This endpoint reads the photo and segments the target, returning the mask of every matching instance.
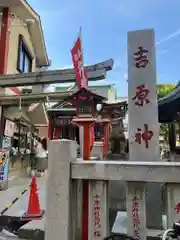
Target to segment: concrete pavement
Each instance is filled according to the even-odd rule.
[[[19,196],[20,192],[24,190],[24,188],[30,184],[31,180],[32,179],[25,174],[23,172],[20,177],[15,174],[10,176],[9,185],[9,189],[5,191],[0,192],[0,200],[1,198],[0,211],[2,211],[15,197]],[[30,222],[26,224],[22,227],[19,230],[18,236],[21,238],[30,239],[36,239],[40,240],[44,238],[44,228],[45,224],[44,222],[44,218],[41,220],[35,220]],[[19,217],[23,216],[26,211],[27,211],[29,195],[29,191],[27,191],[11,208],[7,210],[4,215],[8,216]],[[44,177],[37,178],[38,191],[39,195],[40,203],[41,208],[44,209],[46,208],[45,202],[46,198],[46,176],[42,176]],[[4,236],[4,235],[0,233],[0,240],[16,238],[18,238],[14,236]]]

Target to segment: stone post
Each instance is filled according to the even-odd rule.
[[[80,126],[83,126],[83,160],[88,161],[90,158],[90,141],[91,127],[94,123],[97,120],[94,118],[76,118],[78,119],[73,119],[72,122]],[[87,180],[83,180],[82,193],[83,194],[82,198],[82,239],[84,240],[88,240],[88,236],[89,228],[88,230],[89,224],[88,225],[89,217],[89,181]]]
[[[72,198],[71,207],[72,211],[71,216],[71,223],[72,229],[71,236],[72,236],[71,240],[78,240],[82,238],[82,200],[83,202],[82,193],[82,180],[80,179],[75,179],[77,180],[72,180],[71,189],[71,200]]]
[[[108,236],[109,228],[109,206],[108,185],[108,181],[93,181],[93,180],[89,182],[89,219],[88,223],[89,225],[88,230],[89,228],[88,235],[88,240],[101,240]]]
[[[70,160],[76,159],[77,147],[76,142],[68,140],[62,139],[64,140],[53,140],[49,141],[48,150],[49,154],[48,159],[48,175],[47,184],[46,219],[45,240],[72,240],[71,232],[72,230],[70,226],[71,203],[70,202],[71,197],[70,196]]]
[[[129,161],[152,161],[160,161],[159,146],[159,134],[158,113],[157,102],[156,79],[155,43],[155,35],[152,29],[143,30],[128,32],[128,111],[129,127],[128,131],[129,137]],[[146,193],[145,189],[147,189],[148,194],[154,190],[154,185],[148,186],[143,183],[135,183],[127,182],[127,210],[129,223],[128,228],[128,233],[142,240],[147,240],[146,217]],[[157,219],[158,213],[157,207],[160,202],[156,201],[156,203],[152,209],[150,215]]]
[[[180,185],[176,183],[169,183],[165,186],[167,202],[166,205],[167,224],[167,228],[172,228],[173,223],[175,222],[179,222],[180,218]]]
[[[145,184],[143,183],[136,182],[138,183],[133,182],[129,182],[127,183],[126,202],[127,210],[127,214],[129,218],[128,229],[128,233],[130,236],[134,236],[138,238],[136,239],[145,239],[147,234],[146,231],[146,213],[145,194],[146,193]]]

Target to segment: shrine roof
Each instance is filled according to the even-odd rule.
[[[117,107],[118,108],[125,105],[128,105],[127,101],[117,101],[119,102],[114,101],[112,102],[105,102],[102,104],[106,107],[115,107],[116,108]]]
[[[158,103],[159,117],[159,122],[162,123],[166,123],[171,122],[174,120],[176,120],[178,115],[179,115],[180,109],[180,84],[178,83],[175,88],[171,93],[164,97],[160,99],[159,99]]]
[[[124,102],[115,102],[113,103],[103,102],[103,107],[102,111],[105,112],[113,112],[120,113],[124,112],[125,115],[126,113],[128,108],[128,104],[127,101],[122,101]]]
[[[64,99],[64,101],[68,101],[73,99],[75,97],[81,94],[82,93],[87,93],[94,97],[94,99],[101,101],[106,100],[106,98],[93,92],[88,89],[84,88],[82,88],[77,91],[73,93],[71,93],[73,94]]]
[[[75,116],[76,114],[76,108],[72,108],[72,107],[70,108],[55,108],[47,109],[47,112],[49,116],[55,115],[58,116],[56,115],[61,116],[68,116],[66,117]]]
[[[72,86],[73,85],[69,86],[57,86],[55,89],[56,92],[64,92],[68,91],[69,93],[69,91],[73,93],[74,92],[78,90],[77,84],[76,83]],[[90,85],[88,86],[89,90],[94,89],[108,88],[112,88],[112,85],[110,84],[104,84],[102,85]]]
[[[105,113],[110,112],[116,113],[118,116],[122,116],[122,111],[124,116],[125,115],[127,111],[127,105],[128,107],[127,101],[123,101],[123,102],[118,100],[116,101],[117,100],[110,102],[103,101],[102,103],[103,105],[102,111]],[[61,111],[62,113],[66,111],[63,109],[68,109],[68,111],[73,108],[73,104],[69,102],[65,102],[64,100],[64,102],[60,102],[52,106],[51,111],[52,113],[52,111],[56,112],[56,109],[60,109],[63,111]],[[60,112],[59,113],[60,115]]]

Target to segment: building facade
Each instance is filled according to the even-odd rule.
[[[26,74],[30,72],[38,71],[44,67],[49,66],[49,62],[44,39],[40,17],[30,5],[24,0],[1,0],[0,5],[0,74],[4,75],[9,74]],[[0,142],[2,147],[10,149],[18,147],[19,154],[23,150],[29,148],[32,137],[31,133],[33,132],[34,136],[38,134],[36,130],[36,124],[47,124],[47,120],[48,120],[44,104],[32,104],[29,106],[21,106],[21,101],[18,106],[0,106],[0,118],[1,122],[0,129],[1,140]],[[0,93],[3,95],[20,95],[25,89],[22,87],[5,88]],[[28,88],[32,88],[30,85]]]
[[[1,74],[5,74],[26,73],[35,71],[39,68],[49,65],[49,62],[46,49],[40,17],[25,0],[15,0],[17,1],[9,0],[2,0],[0,6],[5,6],[0,8],[1,14],[0,26],[1,30],[1,49],[0,53],[1,59],[0,66],[1,64],[0,70]],[[18,94],[21,92],[16,88],[6,90],[6,94]]]

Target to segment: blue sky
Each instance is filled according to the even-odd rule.
[[[107,79],[101,83],[115,84],[118,90],[119,95],[123,96],[127,95],[127,59],[126,55],[127,49],[127,32],[131,30],[150,28],[154,28],[156,33],[156,39],[157,45],[156,49],[157,71],[157,75],[158,83],[177,83],[180,79],[180,1],[178,0],[89,0],[37,0],[28,0],[32,7],[40,14],[43,26],[45,38],[48,54],[52,61],[52,69],[59,68],[70,67],[72,64],[70,50],[77,36],[80,26],[82,26],[82,34],[84,54],[84,60],[85,64],[91,64],[111,58],[114,58],[114,67],[112,71],[108,73]]]

